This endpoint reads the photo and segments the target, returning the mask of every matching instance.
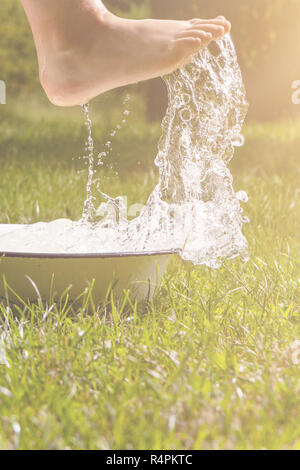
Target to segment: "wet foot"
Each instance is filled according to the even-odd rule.
[[[161,76],[173,71],[190,60],[191,55],[205,47],[212,41],[220,38],[230,31],[230,23],[223,17],[209,20],[195,19],[188,21],[148,20],[131,20],[119,18],[106,10],[91,9],[78,15],[77,36],[61,25],[51,30],[51,35],[44,38],[40,37],[37,44],[40,78],[43,87],[50,101],[56,105],[69,106],[85,104],[94,97],[106,91],[122,86]]]

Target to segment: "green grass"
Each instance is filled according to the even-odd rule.
[[[5,335],[5,353],[9,367],[0,366],[0,448],[8,449],[300,449],[300,366],[293,343],[300,338],[300,188],[299,184],[300,122],[283,122],[274,124],[248,124],[245,129],[246,144],[231,164],[236,190],[246,189],[251,199],[244,209],[252,222],[244,228],[250,245],[251,259],[245,265],[239,260],[227,261],[219,271],[174,259],[157,294],[146,310],[129,300],[122,306],[113,303],[95,309],[88,293],[82,298],[82,306],[75,308],[62,301],[56,305],[52,302],[14,307],[4,300],[0,305],[0,334]],[[18,103],[1,108],[0,132],[1,183],[0,222],[32,222],[60,217],[80,217],[84,195],[85,175],[77,172],[80,166],[72,157],[82,154],[85,133],[78,111],[56,109],[46,105]],[[118,165],[105,170],[104,182],[114,194],[127,194],[132,202],[143,202],[155,184],[155,172],[152,162],[160,127],[144,122],[141,105],[136,101],[128,124],[114,141],[112,157]],[[99,148],[122,113],[117,106],[101,101],[94,107],[96,140]]]

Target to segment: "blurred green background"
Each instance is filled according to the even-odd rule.
[[[294,80],[300,79],[300,42],[298,36],[299,32],[300,0],[162,0],[106,0],[105,4],[116,13],[135,18],[143,18],[147,17],[166,18],[214,17],[220,14],[227,16],[233,24],[232,32],[244,77],[250,104],[249,119],[262,120],[271,120],[283,117],[299,115],[300,107],[292,104],[291,97],[291,85]],[[30,30],[19,0],[1,0],[0,77],[7,85],[8,102],[14,95],[35,94],[42,94],[39,85],[35,50]],[[157,79],[135,87],[134,92],[140,94],[145,102],[147,118],[152,121],[161,119],[166,105],[166,92],[161,80]],[[115,91],[110,96],[119,92]]]

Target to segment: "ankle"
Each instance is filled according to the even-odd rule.
[[[86,43],[90,43],[91,38],[95,30],[105,26],[107,19],[110,15],[108,11],[99,0],[68,0],[64,1],[52,0],[54,3],[47,7],[48,0],[44,0],[46,5],[42,8],[31,7],[31,0],[22,0],[32,29],[38,51],[38,53],[47,50],[53,51],[54,53],[67,51],[71,49],[78,50],[85,47]]]
[[[63,51],[72,49],[78,51],[85,50],[87,46],[91,45],[95,39],[95,37],[102,29],[105,30],[107,23],[107,15],[101,10],[89,10],[82,12],[77,12],[73,14],[71,20],[69,19],[66,23],[62,22],[59,24],[52,30],[50,35],[52,44],[49,44],[49,35],[47,38],[47,47],[52,47],[55,52]],[[70,22],[73,25],[70,29]]]

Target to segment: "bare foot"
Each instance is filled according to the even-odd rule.
[[[116,17],[109,12],[93,9],[83,12],[78,16],[76,26],[77,34],[72,34],[64,27],[60,26],[51,30],[51,34],[44,38],[42,32],[36,41],[39,63],[40,80],[49,100],[56,105],[69,106],[85,104],[94,97],[106,91],[122,86],[161,76],[173,71],[190,60],[190,56],[208,45],[210,41],[218,39],[230,31],[230,24],[223,16],[210,20],[195,19],[188,21],[145,20],[129,20]]]

